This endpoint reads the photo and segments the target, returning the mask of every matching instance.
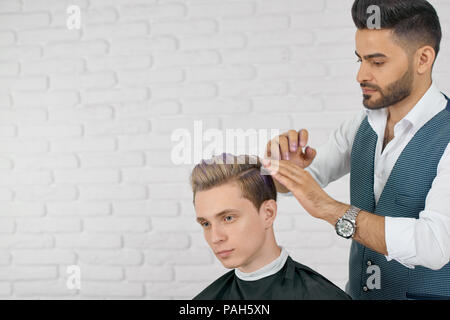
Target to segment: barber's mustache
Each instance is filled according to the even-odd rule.
[[[365,83],[361,83],[363,84],[360,84],[361,88],[365,88],[377,90],[381,90],[380,89],[378,86],[370,84]]]

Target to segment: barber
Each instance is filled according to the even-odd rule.
[[[332,133],[328,142],[315,150],[307,145],[308,130],[290,130],[270,141],[267,146],[265,164],[275,179],[278,192],[292,194],[308,213],[331,224],[339,236],[352,240],[349,262],[349,279],[345,290],[354,299],[450,299],[450,105],[449,98],[440,91],[432,80],[432,69],[439,51],[441,36],[440,22],[435,10],[426,0],[356,0],[353,5],[352,16],[356,26],[356,56],[361,65],[356,78],[362,88],[364,110],[344,122]],[[350,172],[350,204],[342,203],[329,196],[322,188]],[[381,8],[381,29],[368,28],[368,7],[375,4]]]

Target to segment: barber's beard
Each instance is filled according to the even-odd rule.
[[[383,90],[377,86],[371,85],[361,84],[361,87],[365,87],[370,89],[374,89],[380,93],[381,97],[374,101],[370,101],[373,99],[372,95],[363,95],[363,104],[367,109],[374,110],[385,108],[393,105],[403,100],[409,96],[412,92],[413,76],[413,68],[410,66],[403,76],[398,80],[390,84]]]

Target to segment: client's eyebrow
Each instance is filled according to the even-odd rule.
[[[372,54],[364,56],[364,59],[369,59],[383,57],[383,58],[387,58],[387,56],[385,54],[381,53],[375,53],[373,54]],[[361,58],[361,57],[357,52],[356,50],[355,52],[356,56],[360,58]]]
[[[214,217],[218,217],[225,214],[232,212],[238,212],[240,211],[236,209],[232,209],[231,208],[223,210],[218,213],[215,214]],[[199,222],[199,223],[206,220],[205,218],[201,217],[197,217],[197,222]]]

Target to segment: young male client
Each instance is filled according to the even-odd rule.
[[[293,260],[285,249],[277,244],[273,229],[273,223],[277,214],[276,189],[271,175],[262,175],[260,159],[247,156],[238,157],[228,154],[197,164],[192,172],[190,181],[193,191],[193,201],[198,222],[203,228],[205,238],[215,255],[226,268],[233,269],[219,278],[197,295],[193,300],[253,300],[262,299],[266,300],[277,299],[287,300],[302,299],[351,299],[346,293],[324,277],[308,267]]]

